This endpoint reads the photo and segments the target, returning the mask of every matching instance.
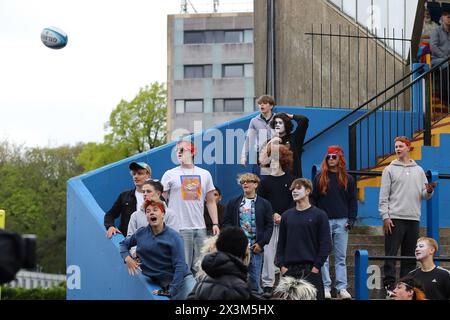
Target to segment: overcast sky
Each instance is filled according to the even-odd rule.
[[[104,124],[121,99],[130,100],[137,94],[140,88],[154,81],[166,82],[167,49],[166,44],[167,14],[180,13],[180,0],[0,0],[0,141],[5,139],[17,143],[24,143],[28,146],[54,146],[92,141],[101,142],[104,134]],[[59,50],[50,49],[41,44],[40,32],[47,26],[56,26],[68,34],[68,46]],[[220,0],[220,11],[251,10],[253,0]],[[212,7],[213,0],[190,0],[199,12]]]

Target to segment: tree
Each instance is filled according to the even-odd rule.
[[[85,145],[82,151],[77,158],[77,162],[84,167],[86,171],[94,170],[105,165],[159,146],[165,143],[167,133],[166,118],[167,110],[166,106],[167,100],[167,92],[164,84],[155,83],[140,89],[135,98],[129,102],[122,100],[112,112],[108,121],[105,125],[105,130],[110,132],[104,136],[104,142],[100,143],[89,143]]]
[[[73,147],[65,146],[54,148],[27,148],[4,142],[0,142],[0,208],[5,209],[7,213],[6,226],[9,230],[20,233],[31,233],[37,235],[37,250],[38,266],[47,272],[65,273],[65,248],[66,226],[66,183],[68,179],[83,173],[83,168],[74,161],[83,148],[81,144]]]
[[[105,136],[105,142],[115,146],[121,145],[127,149],[129,155],[143,152],[161,145],[165,143],[167,131],[166,121],[167,107],[166,109],[167,97],[167,92],[164,84],[159,84],[157,81],[148,86],[140,89],[138,95],[130,102],[122,100],[112,112],[109,120],[106,124],[105,129],[112,131]]]

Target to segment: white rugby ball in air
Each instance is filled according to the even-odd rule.
[[[42,32],[41,33],[41,40],[46,47],[53,49],[59,49],[63,48],[67,45],[68,39],[68,38],[67,34],[63,31],[55,27],[47,27],[49,28],[44,28]]]

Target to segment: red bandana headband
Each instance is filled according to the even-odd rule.
[[[340,156],[343,156],[343,151],[340,147],[332,146],[333,147],[328,147],[327,152],[327,154],[336,154]]]

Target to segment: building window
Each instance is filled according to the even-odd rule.
[[[215,99],[214,102],[214,112],[243,112],[244,110],[244,99]]]
[[[223,65],[223,72],[222,76],[225,78],[232,77],[243,77],[244,75],[244,65],[242,64],[236,64],[232,65]]]
[[[225,35],[224,42],[227,43],[240,43],[244,42],[244,32],[242,31],[225,31]]]
[[[194,78],[211,78],[212,76],[212,65],[185,65],[184,68],[184,77],[185,79]]]
[[[175,109],[176,114],[189,113],[202,113],[203,111],[203,100],[177,100],[175,101],[175,105],[176,111]]]
[[[225,78],[234,77],[232,78],[241,77],[253,77],[253,64],[231,64],[227,65],[223,65],[222,68],[222,76]]]
[[[224,111],[227,112],[243,112],[244,110],[244,99],[224,99]]]
[[[185,31],[184,34],[184,43],[187,44],[205,43],[205,32],[203,31]]]
[[[176,100],[175,103],[175,110],[176,114],[180,114],[184,113],[184,100]]]
[[[215,43],[253,43],[253,29],[248,29],[246,30],[214,30],[192,31],[184,31],[184,44],[192,44]]]

